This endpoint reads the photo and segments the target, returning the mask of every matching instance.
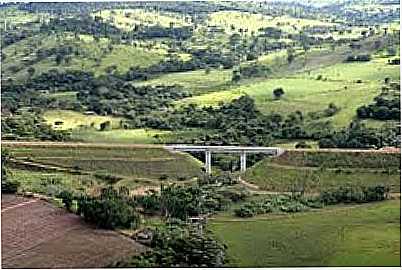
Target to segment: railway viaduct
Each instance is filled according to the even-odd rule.
[[[188,152],[205,152],[205,169],[207,174],[211,174],[211,157],[212,153],[234,153],[240,155],[240,171],[242,172],[246,171],[246,166],[247,162],[246,159],[248,153],[264,153],[271,156],[278,156],[285,152],[283,149],[275,147],[253,147],[231,146],[203,146],[181,145],[169,145],[164,148],[171,151]]]

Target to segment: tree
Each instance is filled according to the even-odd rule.
[[[284,88],[279,87],[281,88],[277,88],[273,90],[273,94],[275,98],[276,99],[280,99],[285,93],[283,89]]]
[[[105,121],[107,122],[104,122],[100,124],[100,131],[106,131],[111,130],[111,122],[109,121]]]
[[[287,51],[287,60],[289,64],[292,63],[295,58],[294,52],[295,54],[295,52],[293,48],[288,48]]]
[[[232,82],[236,82],[240,81],[241,77],[240,72],[235,70],[234,70],[232,74]]]
[[[35,71],[35,68],[31,67],[30,66],[27,70],[27,72],[30,78],[34,75]]]
[[[59,54],[57,54],[55,60],[57,65],[60,65],[63,60],[64,56],[63,58],[63,55]]]

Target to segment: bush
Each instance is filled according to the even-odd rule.
[[[277,88],[273,90],[273,94],[276,99],[280,99],[285,93],[283,89],[284,88]]]
[[[105,181],[109,184],[114,184],[123,179],[122,177],[115,176],[115,175],[100,173],[95,173],[94,175],[95,177]]]
[[[68,211],[71,211],[73,203],[73,194],[70,192],[65,190],[61,192],[60,192],[58,196],[57,197],[61,199],[62,199],[62,201]]]
[[[215,240],[208,231],[201,234],[198,230],[194,228],[170,224],[152,231],[153,236],[150,245],[152,249],[146,252],[141,255],[132,257],[129,261],[123,261],[113,264],[112,267],[128,267],[132,268],[137,267],[141,268],[146,267],[221,267],[227,262],[226,257],[226,246]]]
[[[301,149],[312,148],[310,144],[309,146],[306,142],[303,141],[301,142],[296,143],[295,147],[296,149],[300,149],[301,147]]]
[[[281,208],[280,208],[282,212],[293,213],[298,212],[305,211],[308,207],[300,202],[296,201],[294,202],[290,202],[286,204],[281,206]]]
[[[95,197],[80,197],[78,200],[78,214],[82,215],[86,221],[96,224],[97,227],[107,229],[113,229],[117,228],[128,229],[135,229],[139,225],[140,217],[136,212],[134,208],[130,205],[128,200],[121,194],[117,191],[109,188],[102,190],[101,196]]]
[[[6,194],[10,194],[15,193],[17,192],[20,185],[20,183],[18,182],[7,180],[2,180],[1,185],[1,192]]]
[[[386,199],[389,191],[389,188],[382,185],[375,186],[368,187],[362,186],[342,186],[336,189],[330,190],[325,191],[320,194],[320,199],[323,204],[328,205],[336,204],[341,203],[364,203],[376,201],[381,201]]]

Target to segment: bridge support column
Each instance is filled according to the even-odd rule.
[[[246,152],[241,152],[240,157],[240,170],[241,172],[245,172],[246,170]]]
[[[211,152],[209,151],[205,151],[205,170],[208,175],[211,174]]]

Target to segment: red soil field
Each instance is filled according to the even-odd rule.
[[[2,268],[97,268],[104,267],[115,261],[138,253],[144,250],[143,246],[130,239],[112,231],[96,229],[83,222],[81,218],[62,209],[56,207],[44,201],[33,198],[26,198],[2,194],[1,222]]]

